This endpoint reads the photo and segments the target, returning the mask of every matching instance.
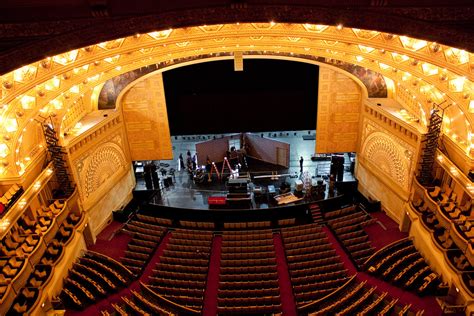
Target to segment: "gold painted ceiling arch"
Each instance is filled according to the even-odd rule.
[[[158,63],[172,64],[178,61],[197,57],[215,56],[241,51],[247,54],[302,56],[316,56],[324,59],[329,63],[343,62],[360,66],[378,72],[397,83],[397,99],[405,106],[405,110],[425,124],[433,104],[446,100],[448,104],[452,104],[446,112],[444,123],[444,133],[454,141],[467,155],[474,156],[474,142],[472,130],[474,107],[474,55],[470,52],[428,41],[374,31],[323,25],[275,23],[238,23],[170,29],[122,38],[74,50],[50,57],[1,75],[0,108],[0,177],[14,177],[22,174],[32,157],[22,157],[19,152],[25,129],[29,122],[41,115],[46,116],[53,115],[58,126],[63,122],[63,128],[70,128],[85,114],[81,107],[84,96],[97,86],[101,86],[106,80],[135,69]]]
[[[380,74],[369,69],[342,61],[335,63],[325,58],[309,55],[304,56],[292,54],[278,54],[273,57],[278,58],[298,59],[302,62],[309,61],[313,61],[317,63],[330,64],[347,72],[358,78],[365,87],[369,98],[386,98],[388,95],[387,88],[384,77]],[[98,110],[111,109],[115,109],[117,98],[122,91],[129,85],[133,85],[136,80],[143,76],[156,71],[161,72],[168,69],[171,63],[167,63],[153,64],[130,71],[107,80],[101,90],[98,99]],[[217,58],[209,54],[206,59],[204,56],[194,56],[196,61],[201,62]],[[245,51],[244,53],[246,57],[258,57],[260,52]],[[232,53],[221,54],[219,57],[228,59],[233,57]],[[180,65],[181,60],[174,60],[174,65]],[[269,57],[268,53],[261,58]],[[187,59],[186,65],[190,62]]]

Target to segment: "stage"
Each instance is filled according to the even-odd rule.
[[[239,173],[240,176],[250,175],[249,193],[253,194],[251,204],[247,206],[225,207],[229,209],[263,209],[279,207],[271,195],[278,195],[282,183],[286,182],[290,187],[290,192],[295,192],[295,180],[300,180],[308,187],[308,181],[323,180],[325,187],[324,193],[316,198],[305,198],[293,204],[302,204],[340,196],[343,192],[337,189],[341,184],[330,190],[327,176],[330,166],[330,160],[311,160],[315,146],[315,140],[307,137],[312,132],[304,131],[287,131],[279,132],[264,133],[265,137],[288,143],[291,147],[289,164],[288,168],[264,162],[248,157],[248,167],[242,166]],[[206,210],[210,209],[208,202],[209,197],[227,196],[228,191],[225,180],[219,178],[214,174],[211,182],[196,183],[187,171],[183,170],[178,171],[178,159],[170,161],[156,161],[160,178],[158,191],[149,202],[153,205],[187,209],[197,209]],[[215,135],[192,135],[186,136],[173,137],[174,158],[181,154],[185,157],[188,150],[193,156],[195,152],[195,144]],[[355,181],[354,177],[350,170],[351,161],[348,153],[344,154],[345,168],[342,183],[351,183]],[[145,181],[138,174],[137,179],[136,191],[146,190]],[[303,166],[303,173],[300,173],[300,167],[299,160],[302,155],[304,159]],[[276,193],[268,193],[268,186],[274,186]],[[161,175],[160,169],[168,170],[166,176]],[[261,194],[254,194],[255,187],[260,188]],[[171,168],[175,169],[174,175],[168,174]],[[274,179],[270,178],[271,174],[278,175]],[[221,171],[221,164],[217,168]]]

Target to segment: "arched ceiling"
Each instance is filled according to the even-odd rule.
[[[65,1],[45,0],[5,0],[0,2],[0,74],[9,71],[47,56],[51,56],[69,50],[121,37],[170,28],[179,28],[207,24],[256,22],[307,23],[334,25],[341,23],[348,27],[379,30],[383,32],[411,36],[441,43],[474,52],[474,45],[472,38],[474,27],[474,11],[470,0],[413,1],[401,0],[339,0],[335,1],[327,0],[184,0],[177,1],[159,0],[143,0],[136,2],[117,0],[69,0]]]
[[[74,123],[75,118],[84,114],[80,107],[84,95],[110,78],[137,68],[153,64],[171,65],[192,59],[214,57],[239,51],[247,55],[274,55],[293,56],[301,58],[321,57],[330,62],[344,61],[376,71],[397,83],[396,96],[411,116],[419,118],[425,124],[433,104],[446,100],[451,105],[446,112],[444,131],[467,155],[474,155],[474,141],[471,127],[474,109],[474,56],[470,52],[428,41],[374,31],[350,28],[340,25],[336,26],[266,22],[262,23],[241,23],[210,25],[163,30],[121,38],[73,50],[38,61],[2,75],[2,88],[0,96],[0,174],[11,177],[24,172],[24,158],[18,155],[23,133],[28,123],[39,115],[53,115],[58,123],[64,120]]]

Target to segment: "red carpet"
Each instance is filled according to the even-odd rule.
[[[123,223],[113,221],[98,235],[96,240],[96,244],[87,248],[90,250],[104,254],[120,262],[120,257],[123,257],[128,244],[132,238],[130,235],[120,232],[121,227],[122,229]],[[112,242],[114,246],[111,247]]]
[[[387,292],[391,297],[399,299],[399,305],[412,304],[411,310],[415,311],[424,309],[424,315],[426,316],[443,315],[439,305],[434,297],[420,297],[411,292],[405,291],[370,275],[364,272],[358,272],[357,279],[361,281],[367,280],[366,287],[376,286],[378,292]],[[352,262],[330,230],[326,227],[322,228],[326,233],[331,243],[343,262],[345,267],[349,270],[349,274],[353,276],[357,271]]]
[[[281,237],[280,233],[274,233],[273,238],[276,256],[278,276],[278,280],[279,284],[281,301],[282,305],[282,312],[284,316],[291,315],[297,315],[296,310],[296,304],[295,302],[287,263],[284,248]]]
[[[357,273],[357,270],[350,258],[341,246],[336,238],[327,226],[323,226],[323,230],[326,234],[327,235],[329,240],[333,247],[336,251],[337,255],[339,256],[343,263],[345,268],[348,269],[348,274],[351,276]]]
[[[97,239],[107,240],[111,240],[114,236],[124,225],[125,224],[117,221],[111,221],[100,233],[97,237]]]
[[[203,315],[208,316],[212,316],[217,315],[217,300],[219,280],[220,266],[221,255],[222,245],[222,236],[216,235],[213,239],[210,259],[208,273],[203,305]]]
[[[143,284],[144,283],[148,283],[148,279],[151,275],[153,271],[152,271],[156,266],[157,263],[159,263],[161,255],[162,255],[167,246],[168,242],[172,235],[172,231],[168,231],[162,239],[157,249],[148,263],[140,278]]]
[[[389,244],[401,239],[408,237],[408,234],[399,231],[399,225],[383,212],[376,212],[374,213],[370,213],[370,215],[385,226],[386,230],[378,223],[375,223],[368,226],[364,227],[364,229],[369,236],[372,246],[377,250],[378,250]]]

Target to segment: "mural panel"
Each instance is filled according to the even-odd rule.
[[[218,53],[214,54],[208,54],[185,57],[166,61],[140,68],[120,75],[106,81],[100,93],[98,103],[98,109],[112,109],[116,107],[116,100],[121,91],[130,83],[139,78],[154,71],[173,65],[191,61],[222,56],[232,56],[232,53]],[[369,69],[342,61],[323,57],[319,57],[308,55],[277,53],[254,51],[245,51],[242,55],[268,55],[285,56],[293,58],[302,58],[332,65],[348,72],[360,79],[367,89],[369,98],[382,98],[387,97],[387,87],[383,75]]]

